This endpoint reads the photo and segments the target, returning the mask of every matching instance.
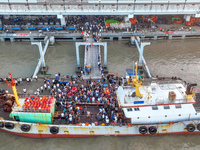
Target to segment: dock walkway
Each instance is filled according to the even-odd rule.
[[[83,75],[83,79],[90,79],[88,78],[95,79],[100,79],[101,77],[101,72],[98,66],[98,56],[100,52],[100,46],[98,45],[88,45],[90,46],[85,46],[85,52],[84,67],[85,75]],[[86,65],[90,65],[91,67],[91,72],[88,74],[87,75],[86,69]],[[94,41],[91,37],[90,39],[89,37],[88,42],[93,43]]]

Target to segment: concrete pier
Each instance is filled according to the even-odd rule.
[[[170,41],[172,39],[172,35],[169,35],[168,38]]]
[[[10,38],[10,41],[13,42],[16,40],[14,38]]]
[[[171,40],[176,39],[183,39],[200,38],[200,32],[198,31],[185,31],[167,32],[163,32],[160,31],[156,32],[136,32],[138,33],[130,32],[124,32],[112,33],[110,32],[106,33],[102,33],[102,41],[112,41],[115,39],[117,39],[119,41],[129,40],[131,36],[138,36],[142,39],[140,40],[152,40],[167,39]],[[43,41],[46,36],[54,36],[56,41],[84,41],[83,38],[83,34],[79,33],[70,33],[66,32],[62,31],[64,32],[53,32],[33,33],[16,33],[10,34],[6,33],[0,34],[0,38],[1,42],[3,42],[9,40],[10,42],[21,41],[32,41],[30,42],[39,41]]]
[[[1,42],[5,42],[5,39],[1,37],[1,39],[0,37]]]
[[[184,36],[183,34],[181,39],[185,39],[185,34]]]

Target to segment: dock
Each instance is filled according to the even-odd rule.
[[[100,45],[88,45],[90,46],[85,46],[85,50],[84,65],[84,70],[85,74],[83,75],[83,79],[91,79],[89,78],[96,79],[100,79],[101,77],[101,71],[99,67],[98,66],[98,56],[100,53]],[[86,65],[90,65],[91,69],[91,71],[88,75],[86,69]],[[92,43],[93,42],[94,42],[91,37],[89,40],[88,38],[88,42]]]
[[[130,37],[133,36],[138,36],[142,39],[140,40],[160,40],[165,39],[172,40],[183,39],[200,38],[200,31],[188,31],[160,32],[161,31],[153,32],[149,32],[138,31],[137,33],[131,32],[123,32],[117,31],[114,33],[110,32],[103,32],[102,35],[102,41],[111,41],[115,40],[122,41],[126,41],[130,40]],[[56,41],[72,41],[76,42],[81,41],[79,42],[84,41],[84,36],[80,32],[74,33],[65,31],[49,32],[38,33],[36,32],[31,33],[27,31],[16,31],[16,33],[6,33],[2,32],[0,35],[0,41],[3,42],[8,41],[12,42],[21,41],[28,41],[32,42],[39,41],[43,41],[46,36],[54,36]]]

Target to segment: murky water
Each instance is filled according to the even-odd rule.
[[[33,139],[16,136],[4,132],[0,132],[0,150],[14,149],[27,150],[47,150],[52,149],[56,150],[65,149],[69,150],[74,149],[78,150],[79,149],[83,150],[102,149],[108,150],[121,149],[119,150],[148,149],[156,150],[165,149],[186,149],[193,150],[200,149],[200,135],[176,135],[154,136],[115,137],[106,137],[84,138],[65,138],[39,139]],[[161,40],[157,41],[150,41],[151,45],[144,48],[144,57],[152,74],[162,76],[175,76],[180,77],[188,82],[194,82],[200,85],[200,55],[199,40]],[[8,72],[12,72],[14,77],[30,77],[33,73],[39,58],[39,52],[37,46],[33,46],[28,42],[19,43],[21,42],[12,43],[7,42],[5,43],[0,43],[0,77],[6,77]],[[48,75],[53,76],[56,72],[60,72],[62,74],[70,74],[74,75],[76,70],[76,55],[74,42],[58,42],[55,47],[51,47],[47,50],[46,59],[46,64],[49,66]],[[118,73],[121,75],[125,75],[125,69],[133,67],[133,61],[138,59],[138,52],[136,48],[130,47],[128,46],[127,42],[113,41],[115,42],[108,42],[108,66],[109,72]],[[80,51],[81,62],[83,63],[83,48]]]

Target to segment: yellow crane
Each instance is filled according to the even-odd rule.
[[[12,87],[12,89],[15,99],[15,103],[16,101],[17,106],[20,106],[19,99],[17,94],[17,90],[15,86],[16,85],[15,81],[16,80],[12,78],[12,74],[11,73],[7,73],[9,74],[9,79],[6,80],[6,81],[8,87]]]
[[[133,85],[133,86],[135,89],[135,96],[138,97],[142,97],[142,94],[140,92],[139,87],[142,87],[144,91],[148,94],[147,99],[148,101],[150,97],[151,98],[152,97],[148,91],[147,92],[147,88],[146,90],[142,85],[142,80],[138,80],[137,69],[137,62],[135,62],[135,67],[136,65],[135,70],[135,76],[133,80],[130,79],[126,82],[129,84]]]

